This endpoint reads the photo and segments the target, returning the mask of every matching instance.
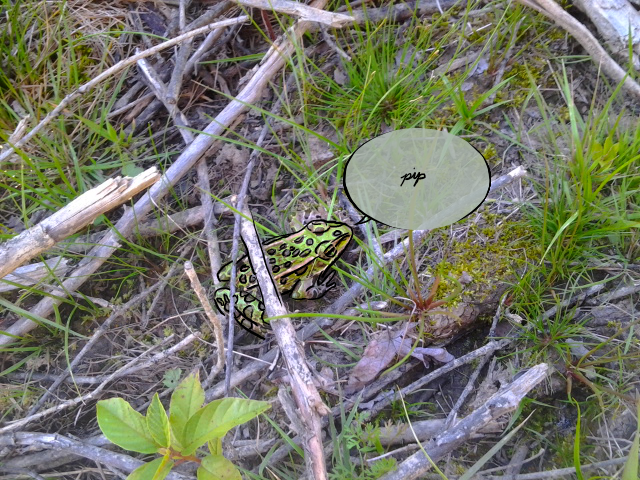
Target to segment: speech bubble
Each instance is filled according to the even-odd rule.
[[[344,182],[345,192],[353,204],[362,212],[374,220],[394,227],[415,230],[432,229],[452,224],[466,217],[480,206],[488,194],[490,186],[490,169],[484,157],[465,140],[445,132],[429,129],[412,128],[390,132],[374,138],[358,148],[350,157],[345,167]]]

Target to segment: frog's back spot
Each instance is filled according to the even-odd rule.
[[[246,265],[243,265],[240,269],[241,272],[245,272],[250,269],[249,265],[245,264]]]
[[[300,250],[297,248],[293,248],[291,252],[291,257],[298,257],[300,254]],[[287,262],[290,263],[292,262]]]
[[[313,239],[309,238],[306,240],[306,244],[309,246],[313,245],[314,241]]]
[[[285,261],[284,267],[287,268],[291,267],[292,263],[291,261],[287,261],[286,263]]]
[[[277,273],[276,274],[280,271],[280,266],[276,265],[272,268],[273,273]]]
[[[276,259],[274,257],[270,257],[269,259],[269,263],[272,264],[276,263]]]
[[[300,253],[300,256],[303,257],[307,257],[311,252],[311,250],[310,249],[306,249]]]
[[[297,277],[302,277],[306,272],[308,268],[308,265],[302,265],[302,266],[293,272],[293,275]]]
[[[280,283],[283,285],[287,284],[287,283],[289,279],[287,277],[283,277],[280,279]]]
[[[294,243],[297,244],[301,244],[304,239],[304,237],[302,236],[298,236],[298,237],[294,239]]]
[[[282,256],[285,257],[286,257],[290,256],[291,252],[289,250],[285,250],[282,252]]]
[[[256,281],[256,277],[255,275],[251,275],[249,278],[249,282],[252,283],[254,283]]]
[[[276,251],[275,247],[267,250],[267,254],[271,255],[275,255]]]

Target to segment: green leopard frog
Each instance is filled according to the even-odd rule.
[[[316,299],[321,297],[336,285],[332,280],[335,274],[330,268],[339,258],[354,235],[350,226],[340,222],[315,220],[306,224],[304,228],[290,234],[274,238],[264,243],[265,258],[276,286],[281,294],[291,293],[293,299]],[[237,261],[237,270],[234,316],[236,320],[242,327],[261,338],[262,327],[268,325],[264,319],[265,309],[260,297],[259,289],[249,257],[245,255]],[[215,294],[215,304],[222,315],[229,315],[230,288],[219,288]],[[217,275],[220,281],[230,281],[231,266],[229,262],[221,268]]]

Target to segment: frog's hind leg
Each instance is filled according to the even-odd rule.
[[[234,318],[243,328],[264,340],[263,331],[264,326],[268,325],[264,320],[264,306],[262,302],[250,293],[246,292],[238,292],[234,295],[235,299]],[[222,315],[227,316],[229,312],[230,300],[230,291],[227,287],[216,290],[215,297],[215,303],[217,308]]]
[[[291,293],[291,297],[295,299],[306,299],[310,300],[314,299],[318,299],[322,297],[330,290],[336,286],[335,280],[335,271],[329,271],[326,275],[322,275],[316,280],[310,277],[298,282]]]

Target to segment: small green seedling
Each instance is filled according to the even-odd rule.
[[[188,461],[196,462],[200,465],[197,471],[197,480],[241,480],[240,472],[231,462],[222,456],[222,438],[229,430],[258,416],[270,407],[270,403],[238,398],[223,398],[203,406],[205,396],[197,374],[192,374],[182,381],[171,396],[169,417],[156,393],[144,416],[133,409],[125,400],[118,398],[99,401],[97,405],[97,417],[100,429],[111,442],[125,449],[146,454],[157,453],[163,456],[136,468],[126,480],[162,480],[167,476],[173,466]],[[210,454],[201,459],[195,453],[205,442],[208,446]]]

